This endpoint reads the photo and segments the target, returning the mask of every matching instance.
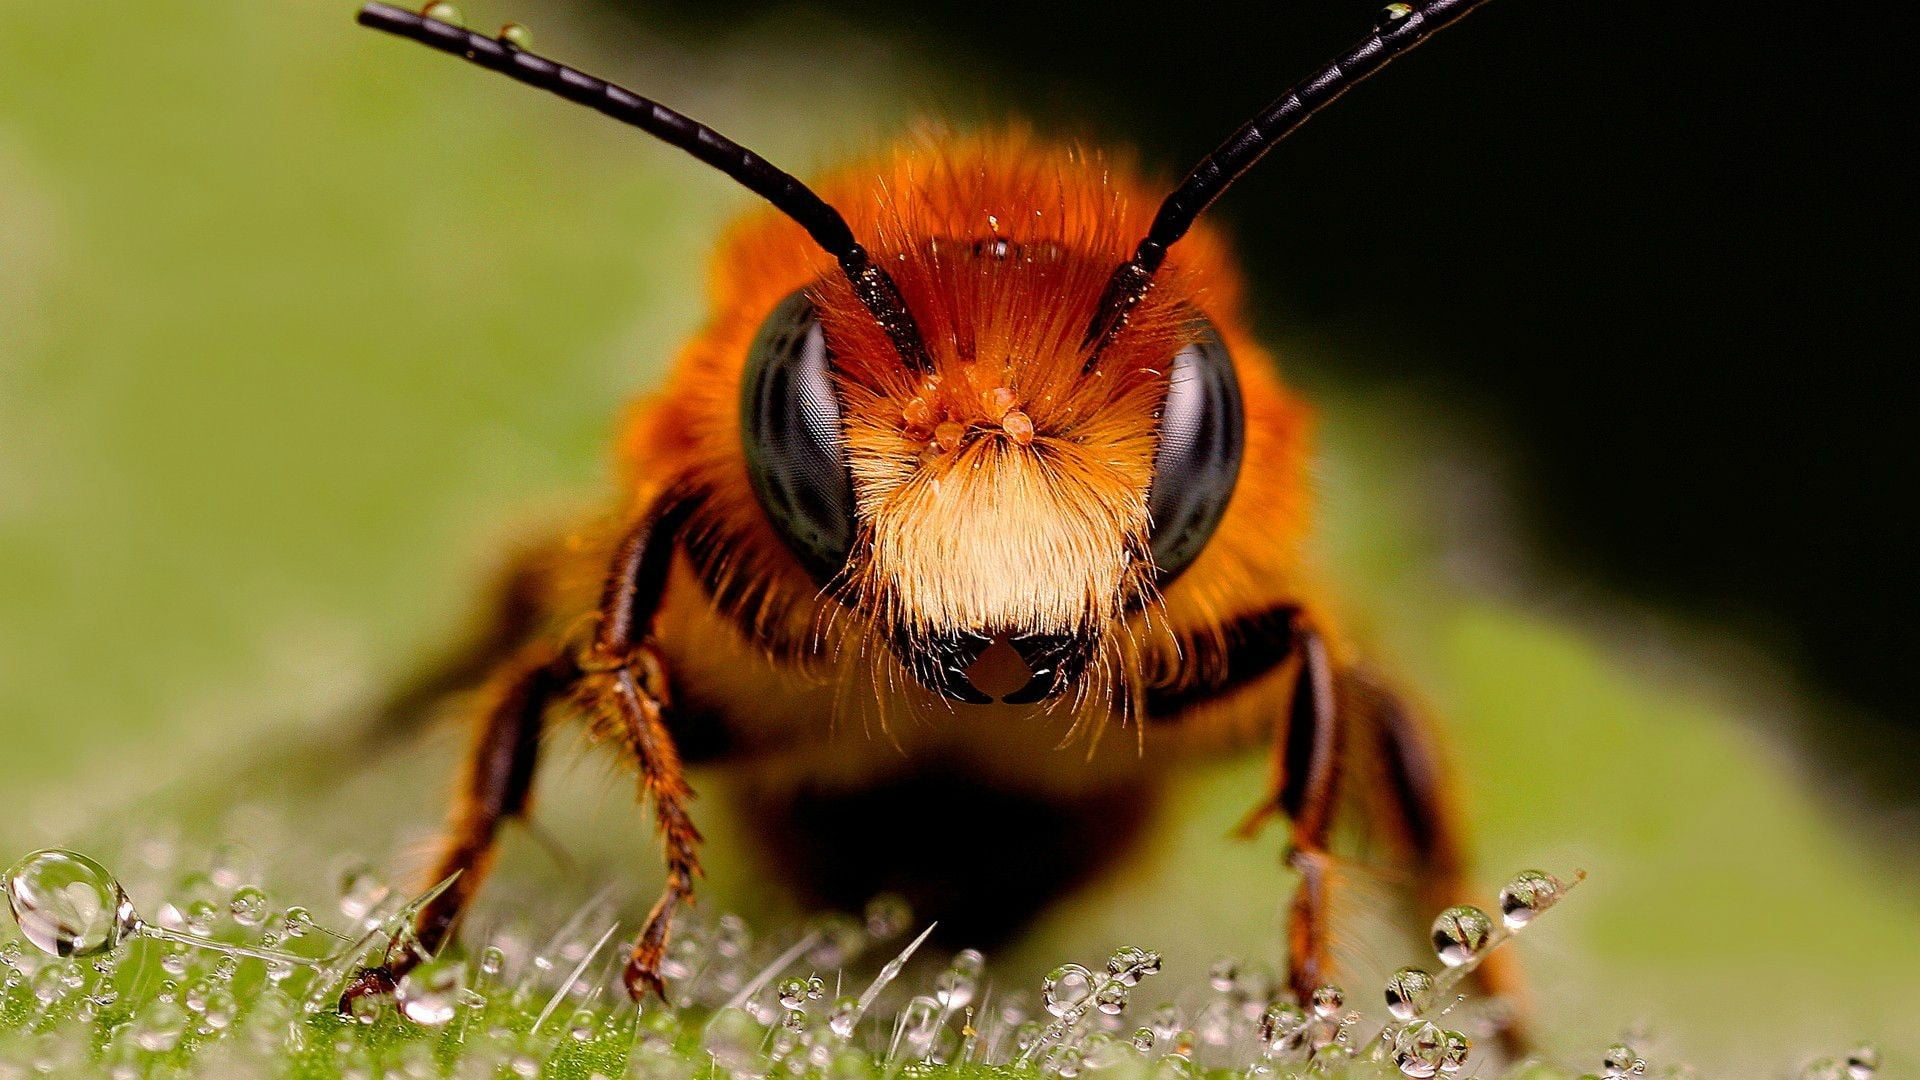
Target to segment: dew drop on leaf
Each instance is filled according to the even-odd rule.
[[[1451,967],[1459,966],[1475,958],[1486,948],[1493,931],[1491,920],[1482,910],[1469,905],[1459,905],[1445,910],[1436,919],[1432,927],[1431,940],[1437,955],[1442,962]]]
[[[1087,968],[1077,964],[1066,964],[1052,970],[1043,981],[1042,990],[1045,1008],[1057,1018],[1083,1012],[1094,991],[1093,979]]]
[[[118,881],[103,866],[81,854],[56,848],[30,853],[8,870],[2,883],[13,915],[26,939],[45,952],[58,957],[88,956],[110,950],[139,929],[140,919]]]
[[[1387,982],[1384,993],[1387,1008],[1394,1018],[1401,1021],[1409,1020],[1427,1008],[1435,983],[1433,976],[1423,969],[1416,967],[1405,967],[1396,972]]]
[[[1394,1050],[1394,1063],[1403,1075],[1421,1079],[1434,1077],[1439,1071],[1446,1054],[1447,1034],[1432,1023],[1424,1023],[1401,1030],[1395,1037]]]
[[[1502,890],[1498,898],[1503,920],[1509,929],[1516,930],[1528,924],[1536,915],[1550,907],[1559,899],[1564,887],[1557,878],[1538,870],[1528,870],[1516,875]]]
[[[401,1014],[414,1023],[427,1027],[440,1027],[451,1021],[455,1015],[463,983],[463,966],[451,960],[437,959],[418,965],[401,979],[395,991],[395,999]]]

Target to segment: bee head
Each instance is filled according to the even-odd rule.
[[[1186,567],[1206,544],[1234,488],[1244,438],[1238,382],[1222,336],[1203,311],[1209,276],[1175,268],[1107,341],[1092,332],[1112,275],[1140,227],[1102,163],[1035,147],[1015,135],[995,142],[949,144],[935,183],[916,186],[896,175],[866,195],[838,193],[837,206],[873,205],[874,253],[896,284],[925,348],[919,361],[906,358],[842,276],[823,275],[773,304],[749,347],[741,384],[741,436],[755,495],[767,519],[814,579],[879,628],[902,665],[928,688],[956,701],[1033,703],[1074,686],[1119,619]]]

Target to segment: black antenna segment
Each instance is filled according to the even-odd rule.
[[[932,362],[913,318],[892,279],[857,241],[843,216],[802,182],[712,129],[668,107],[619,86],[515,46],[510,41],[483,36],[454,24],[374,1],[361,7],[356,20],[362,25],[406,38],[594,109],[618,121],[640,129],[710,165],[764,199],[799,224],[818,245],[837,260],[861,302],[882,326],[907,366],[918,372],[932,371]]]
[[[1087,367],[1095,365],[1100,352],[1124,326],[1129,313],[1145,296],[1170,247],[1186,234],[1200,214],[1276,145],[1324,107],[1439,30],[1466,15],[1486,0],[1427,0],[1423,3],[1392,3],[1381,10],[1372,34],[1283,94],[1258,115],[1238,128],[1191,170],[1177,188],[1166,197],[1131,259],[1114,269],[1086,335],[1090,347]]]

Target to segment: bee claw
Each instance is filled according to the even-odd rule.
[[[391,995],[397,987],[397,980],[392,970],[384,965],[359,969],[341,993],[337,1006],[338,1012],[344,1016],[352,1016],[354,1003],[362,998]]]
[[[654,965],[646,962],[637,957],[630,958],[625,968],[623,982],[630,999],[636,1003],[642,1003],[650,993],[664,1003],[668,1003],[665,984]]]

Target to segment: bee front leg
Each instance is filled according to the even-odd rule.
[[[1331,880],[1334,859],[1328,848],[1339,791],[1342,744],[1345,738],[1336,701],[1336,680],[1326,641],[1302,618],[1295,616],[1293,650],[1297,666],[1284,729],[1277,747],[1278,787],[1275,805],[1290,820],[1289,864],[1302,876],[1289,911],[1289,986],[1303,1003],[1330,977],[1329,933]]]
[[[528,808],[542,722],[547,707],[567,682],[565,667],[549,649],[529,647],[500,669],[486,685],[482,695],[486,702],[439,857],[426,881],[437,882],[453,876],[453,881],[418,914],[411,940],[399,939],[389,946],[381,965],[358,972],[341,996],[340,1008],[346,1012],[356,998],[387,992],[424,956],[438,951],[460,913],[480,887],[492,865],[499,826],[507,818],[523,815]]]
[[[624,979],[629,994],[637,1001],[650,992],[665,999],[660,970],[675,911],[692,900],[695,880],[703,874],[697,855],[701,837],[686,809],[694,794],[685,778],[682,760],[667,722],[670,697],[666,665],[658,650],[645,638],[660,604],[673,554],[675,537],[697,505],[697,495],[676,487],[660,497],[618,547],[602,596],[598,627],[593,639],[576,662],[582,674],[574,691],[596,732],[622,744],[638,770],[641,792],[652,801],[668,875],[663,892],[651,910],[625,968]]]

